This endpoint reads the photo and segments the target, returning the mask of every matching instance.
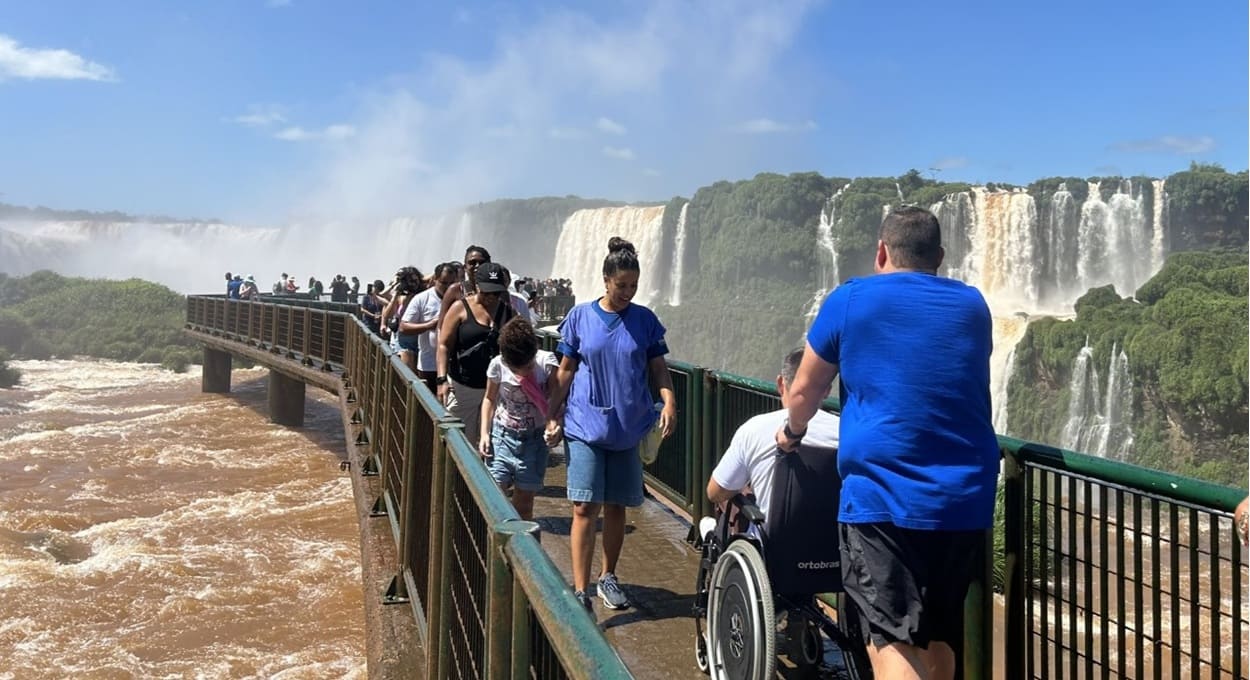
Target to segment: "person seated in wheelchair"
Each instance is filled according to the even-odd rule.
[[[713,677],[770,677],[779,654],[793,667],[814,666],[822,657],[820,635],[822,612],[815,606],[815,594],[841,591],[840,559],[837,538],[837,505],[840,482],[836,466],[839,425],[838,416],[822,411],[811,420],[799,451],[784,454],[778,450],[774,434],[786,419],[789,389],[804,351],[797,350],[787,354],[776,382],[783,409],[753,417],[738,429],[708,482],[708,498],[722,507],[718,520],[704,518],[697,531],[703,551],[696,600],[696,625],[705,616],[709,627],[705,638],[700,630],[696,649],[701,668],[710,667]]]

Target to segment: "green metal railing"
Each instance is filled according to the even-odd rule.
[[[1246,557],[1233,537],[1231,512],[1244,493],[1232,489],[1001,436],[1006,530],[1004,561],[1006,624],[1002,645],[1007,678],[1193,678],[1247,679]],[[374,510],[389,517],[402,566],[386,597],[412,603],[435,677],[503,677],[510,672],[533,677],[626,677],[627,671],[577,604],[565,582],[537,543],[535,526],[520,520],[486,473],[455,421],[381,340],[345,314],[312,308],[192,297],[187,306],[188,328],[252,344],[310,365],[343,366],[361,442],[369,446],[369,468],[380,475],[382,491]],[[780,407],[774,384],[669,360],[679,413],[676,434],[663,443],[658,460],[645,469],[648,486],[694,518],[711,513],[704,484],[736,429],[751,416]],[[983,559],[967,599],[961,677],[990,678],[993,670],[992,534],[987,532]],[[540,332],[541,346],[554,351],[558,337]],[[823,407],[836,412],[838,404],[830,399]]]
[[[1020,678],[1204,678],[1241,680],[1250,676],[1247,654],[1247,575],[1245,551],[1232,529],[1232,511],[1246,493],[1234,489],[1003,436],[1006,534],[1007,677]]]

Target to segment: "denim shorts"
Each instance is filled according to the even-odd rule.
[[[488,470],[497,484],[505,487],[512,485],[516,490],[536,492],[543,488],[548,456],[548,448],[545,443],[542,429],[527,431],[521,431],[503,427],[497,424],[492,424],[491,437],[492,456],[487,462]]]
[[[610,450],[573,439],[565,439],[567,459],[567,496],[570,501],[615,504],[630,507],[640,506],[643,501],[643,484],[642,465],[636,446],[623,450]]]

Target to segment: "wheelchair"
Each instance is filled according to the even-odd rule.
[[[712,528],[694,526],[691,540],[702,552],[696,580],[694,611],[696,663],[715,680],[772,680],[780,675],[787,678],[843,677],[854,680],[872,677],[855,607],[842,594],[837,525],[839,479],[836,468],[836,450],[801,446],[797,453],[778,453],[773,478],[770,517],[766,518],[750,496],[735,495]],[[841,652],[841,667],[825,665],[826,639]],[[821,606],[832,598],[838,612],[835,619]]]

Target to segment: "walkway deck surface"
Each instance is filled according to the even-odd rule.
[[[607,638],[637,678],[703,678],[694,661],[694,622],[691,614],[698,555],[685,541],[689,524],[656,500],[648,498],[642,506],[628,511],[625,543],[617,572],[631,603],[630,609],[610,611],[596,597],[595,614]],[[541,526],[543,547],[571,584],[572,580],[569,538],[572,508],[565,495],[565,465],[549,466],[544,488],[535,500],[535,519]],[[598,542],[592,574],[601,570],[602,545]],[[562,451],[553,453],[553,461],[563,461]]]

